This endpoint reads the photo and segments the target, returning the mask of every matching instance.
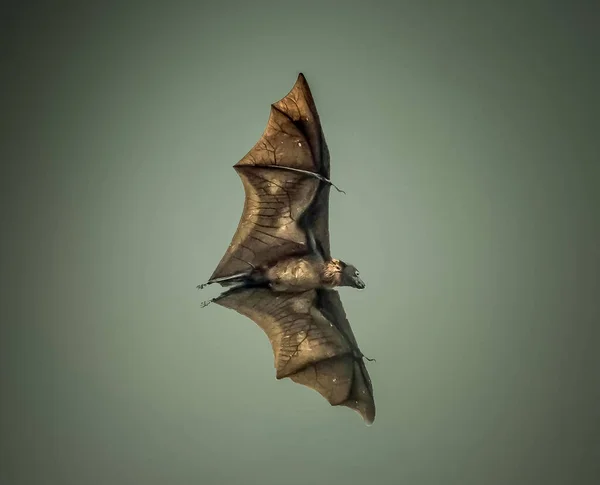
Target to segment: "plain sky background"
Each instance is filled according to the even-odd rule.
[[[590,485],[600,483],[599,362],[599,129],[597,23],[591,2],[478,1],[282,2],[23,2],[1,10],[1,189],[2,245],[0,307],[0,485],[313,485]],[[332,178],[348,195],[331,192],[332,253],[358,266],[368,286],[364,292],[344,288],[341,296],[362,350],[378,362],[369,364],[379,415],[371,428],[349,409],[331,407],[316,392],[275,377],[269,341],[254,323],[230,310],[198,304],[219,291],[194,289],[210,276],[230,241],[241,214],[244,192],[232,166],[253,146],[266,126],[270,105],[290,91],[298,72],[304,72],[312,89],[332,156]]]

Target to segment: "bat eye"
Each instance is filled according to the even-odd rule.
[[[357,269],[355,272],[355,276],[359,276],[359,272]]]

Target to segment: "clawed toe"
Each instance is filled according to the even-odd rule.
[[[201,308],[205,308],[207,306],[211,303],[214,302],[214,299],[210,299],[210,300],[203,301],[200,305]]]

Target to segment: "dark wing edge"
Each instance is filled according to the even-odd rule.
[[[313,157],[317,162],[316,171],[328,179],[330,178],[330,158],[328,149],[323,132],[320,119],[312,93],[305,76],[300,72],[295,84],[289,93],[282,99],[272,105],[283,113],[294,122],[294,123],[305,136],[310,146]]]
[[[277,293],[264,288],[243,288],[230,290],[215,300],[216,304],[232,309],[256,322],[268,336],[272,346],[277,379],[288,377],[295,382],[316,390],[333,406],[345,406],[357,411],[368,425],[372,424],[375,418],[375,407],[371,382],[337,293],[333,290],[311,290],[301,293]]]
[[[374,395],[372,383],[361,352],[347,317],[338,291],[332,290],[317,290],[318,300],[318,306],[320,310],[326,317],[337,329],[349,343],[354,353],[354,363],[355,383],[353,387],[347,403],[345,405],[354,409],[361,414],[368,424],[372,424],[375,418],[376,410],[374,400]]]
[[[305,136],[310,146],[313,159],[317,161],[315,171],[331,181],[330,154],[322,128],[320,119],[312,93],[304,74],[299,73],[296,83],[290,92],[273,106],[289,117]],[[329,223],[329,202],[330,186],[325,183],[321,183],[307,218],[306,225],[311,227],[319,251],[326,260],[331,259],[330,246]]]

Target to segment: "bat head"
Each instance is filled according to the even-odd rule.
[[[349,264],[343,263],[342,277],[340,286],[348,286],[360,289],[364,289],[366,285],[359,276],[359,272],[355,266]]]
[[[366,285],[359,276],[359,271],[354,266],[337,259],[333,259],[328,262],[326,269],[326,278],[334,282],[334,286],[347,286],[360,289],[364,289]]]

